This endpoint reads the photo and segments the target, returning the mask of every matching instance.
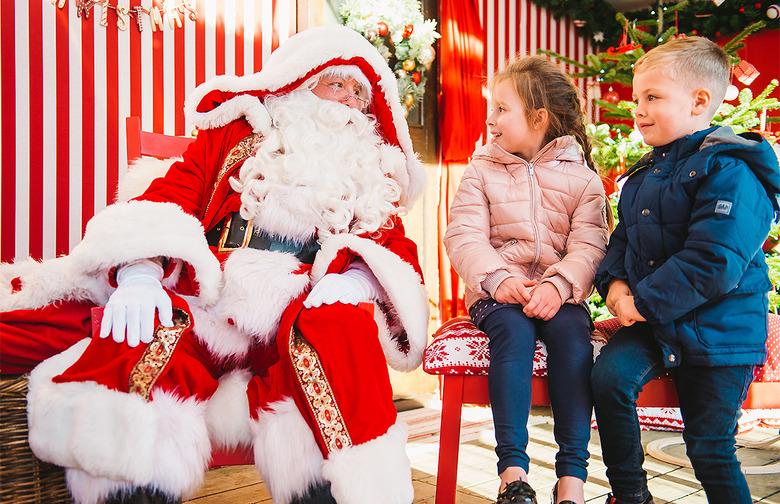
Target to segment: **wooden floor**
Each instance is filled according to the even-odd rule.
[[[468,407],[464,409],[459,463],[457,504],[494,504],[497,487],[495,445],[490,408]],[[415,497],[414,503],[434,504],[440,413],[440,406],[435,399],[425,397],[418,401],[410,400],[399,404],[399,416],[409,425],[409,439],[406,449],[411,462]],[[201,492],[187,503],[194,504],[240,504],[271,503],[272,499],[252,466],[233,466],[212,470],[207,474],[206,483]],[[529,423],[530,444],[529,453],[531,459],[530,482],[537,492],[539,504],[547,504],[550,490],[555,482],[554,467],[554,456],[557,449],[552,432],[552,420],[549,408],[534,406]],[[706,504],[707,500],[691,469],[663,462],[648,456],[644,466],[650,476],[649,487],[657,503]],[[593,431],[590,447],[589,479],[586,485],[586,497],[588,504],[602,504],[609,489],[601,459],[598,431]],[[754,501],[769,504],[780,504],[780,473],[765,475],[747,475]],[[737,452],[743,465],[762,466],[780,462],[780,442],[760,449],[740,448]],[[778,432],[765,429],[755,429],[740,438],[752,441],[773,438]],[[643,446],[658,438],[680,437],[677,433],[648,431],[643,433]],[[665,447],[664,452],[684,458],[684,446]]]

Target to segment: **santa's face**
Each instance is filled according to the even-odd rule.
[[[238,179],[232,182],[233,189],[241,193],[243,217],[252,220],[256,227],[274,235],[294,240],[303,241],[316,234],[322,237],[327,234],[376,232],[398,208],[401,190],[392,175],[403,168],[403,156],[388,155],[389,146],[385,146],[375,131],[373,120],[354,107],[344,107],[333,100],[322,100],[307,89],[267,100],[266,105],[273,120],[274,127],[264,140],[259,152],[245,162]]]
[[[345,104],[350,107],[363,111],[367,110],[370,103],[367,92],[362,85],[355,79],[336,76],[323,76],[318,82],[314,88],[312,88],[312,93],[319,98]]]

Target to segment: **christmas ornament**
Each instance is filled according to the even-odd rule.
[[[431,64],[435,58],[435,52],[434,47],[430,46],[425,48],[420,51],[418,58],[421,64],[427,68],[429,68]]]
[[[612,87],[610,87],[607,93],[604,95],[603,100],[608,102],[612,104],[617,104],[619,101],[619,97],[618,93],[614,91]]]
[[[747,86],[751,84],[760,73],[754,66],[743,59],[734,69],[734,74],[740,82]]]
[[[405,105],[409,108],[411,108],[415,101],[415,99],[413,95],[411,94],[407,94],[404,101]]]
[[[425,93],[426,76],[425,71],[429,69],[436,56],[433,44],[440,35],[435,31],[436,21],[423,19],[420,0],[342,0],[339,12],[344,25],[360,33],[369,40],[386,61],[396,77],[398,92],[407,115],[410,108],[420,103]],[[409,106],[405,98],[410,95]]]
[[[128,29],[130,25],[130,18],[134,17],[135,24],[141,33],[145,27],[144,18],[147,17],[153,31],[164,30],[165,20],[171,29],[183,27],[182,15],[186,14],[191,21],[197,21],[198,15],[193,0],[166,0],[162,2],[162,6],[155,5],[153,0],[150,9],[139,5],[131,7],[121,0],[76,0],[76,13],[78,18],[88,20],[92,8],[100,7],[100,20],[98,24],[104,27],[108,27],[108,9],[115,10],[117,28],[123,31]],[[61,9],[65,7],[66,0],[52,0],[52,4]]]
[[[619,41],[619,48],[612,47],[608,48],[607,53],[608,55],[613,56],[630,53],[636,49],[643,47],[641,44],[634,42],[629,43],[628,34],[628,22],[626,19],[623,31],[623,33]]]
[[[726,101],[731,101],[737,98],[739,94],[739,91],[737,87],[733,85],[729,85],[727,88],[724,99]]]
[[[769,19],[777,19],[780,15],[780,5],[776,4],[772,4],[767,8],[766,15]]]

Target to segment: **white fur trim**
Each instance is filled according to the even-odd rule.
[[[88,344],[88,340],[83,340],[66,351],[41,363],[30,375],[28,401],[29,443],[37,458],[68,468],[79,469],[94,477],[126,482],[133,486],[147,486],[155,488],[169,495],[190,496],[202,485],[211,450],[205,422],[205,404],[193,398],[183,400],[167,393],[153,392],[153,401],[147,402],[140,395],[117,392],[92,382],[52,383],[52,378],[61,373],[76,361]]]
[[[83,240],[74,248],[69,257],[72,276],[78,283],[96,277],[105,281],[106,297],[111,291],[107,281],[107,275],[111,268],[134,260],[158,256],[180,259],[193,267],[196,275],[201,302],[205,304],[216,301],[221,286],[221,269],[218,261],[208,247],[202,226],[198,219],[183,211],[181,207],[172,203],[162,203],[142,201],[132,201],[112,205],[93,217],[88,223]]]
[[[196,108],[202,96],[195,102],[187,101],[185,105],[185,111],[193,120],[198,128],[205,129],[211,129],[224,126],[237,119],[245,117],[256,133],[267,134],[271,126],[271,117],[258,97],[244,94],[234,97],[208,112],[197,112]],[[234,86],[233,82],[237,81],[241,78],[234,76],[221,76],[215,78],[213,83],[217,85],[224,84],[229,89]]]
[[[311,275],[314,284],[327,273],[328,266],[342,249],[348,249],[361,256],[386,293],[391,309],[406,332],[410,347],[408,352],[403,351],[393,339],[386,337],[380,338],[389,365],[399,371],[412,371],[421,364],[423,354],[428,338],[429,307],[427,294],[421,279],[413,267],[388,249],[370,240],[353,235],[341,234],[326,239],[314,262]],[[380,325],[380,337],[382,334],[382,325]]]
[[[220,319],[233,321],[238,329],[263,344],[271,343],[276,335],[282,313],[293,300],[302,294],[309,284],[308,274],[294,273],[302,265],[294,255],[280,252],[247,248],[233,251],[224,264],[224,277],[225,287],[216,310]]]
[[[403,108],[400,101],[395,75],[379,52],[362,36],[350,28],[335,25],[314,27],[295,34],[278,47],[264,63],[262,71],[246,76],[218,76],[198,86],[185,103],[185,114],[198,128],[207,129],[220,127],[245,116],[256,131],[264,131],[256,123],[265,123],[265,118],[258,119],[262,113],[256,105],[251,107],[242,102],[233,102],[240,97],[232,98],[208,112],[198,112],[197,108],[203,98],[209,93],[216,90],[238,93],[250,91],[261,91],[274,92],[299,81],[313,69],[324,65],[337,58],[346,59],[359,58],[367,62],[380,78],[378,85],[387,99],[387,103],[392,115],[392,125],[396,132],[399,145],[405,156],[409,183],[402,185],[404,192],[400,203],[409,209],[422,194],[427,178],[424,170],[414,151]],[[258,99],[249,95],[247,102]]]
[[[105,281],[97,277],[80,277],[76,281],[70,267],[70,259],[66,255],[41,262],[30,259],[26,259],[12,263],[0,264],[0,311],[4,312],[23,309],[35,309],[61,300],[87,300],[97,304],[105,304],[108,298],[108,293]],[[21,278],[22,288],[19,292],[12,293],[11,281],[17,277]]]
[[[164,176],[173,163],[182,159],[181,157],[166,159],[159,159],[152,157],[142,157],[131,162],[128,167],[128,171],[122,176],[117,193],[117,201],[122,202],[127,201],[144,193],[154,179]]]
[[[240,445],[249,446],[252,440],[247,392],[247,386],[252,374],[246,370],[236,370],[220,378],[218,388],[206,405],[206,422],[213,446],[231,449]]]
[[[331,493],[338,504],[365,504],[368,500],[374,504],[412,504],[414,497],[410,463],[405,451],[407,432],[405,424],[399,421],[388,429],[387,433],[371,441],[332,452],[322,466],[322,474],[331,484]]]
[[[300,413],[293,399],[288,398],[271,404],[268,408],[259,410],[258,420],[250,422],[254,438],[254,447],[255,465],[271,493],[274,503],[287,504],[296,496],[304,495],[309,486],[322,482],[321,466],[323,458],[315,439],[308,425]]]
[[[234,325],[230,325],[224,317],[220,316],[213,307],[207,307],[203,310],[198,304],[198,299],[193,297],[186,297],[195,325],[195,337],[201,342],[207,346],[210,354],[222,361],[238,361],[247,354],[254,345],[252,336],[242,332]]]
[[[131,484],[106,478],[92,476],[85,472],[77,469],[66,469],[65,473],[67,485],[76,504],[102,504],[107,498],[124,490],[129,490],[133,488]]]

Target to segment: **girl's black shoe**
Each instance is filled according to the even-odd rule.
[[[523,504],[537,504],[536,494],[529,484],[521,480],[517,480],[507,484],[503,491],[499,493],[496,504],[514,504],[518,503]]]

